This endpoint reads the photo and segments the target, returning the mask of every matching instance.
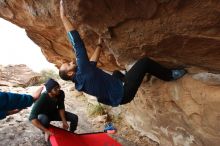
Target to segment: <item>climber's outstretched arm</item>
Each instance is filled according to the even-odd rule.
[[[76,63],[78,67],[78,70],[82,71],[86,69],[89,63],[89,59],[87,53],[84,43],[76,29],[77,29],[77,27],[76,23],[71,23],[68,19],[64,13],[63,1],[61,0],[60,3],[60,15],[65,28],[69,39],[73,47],[73,50],[76,56]]]
[[[71,23],[70,21],[66,16],[64,10],[63,4],[63,0],[60,0],[60,16],[64,26],[66,30],[66,32],[67,32],[77,29],[77,25],[75,23]]]

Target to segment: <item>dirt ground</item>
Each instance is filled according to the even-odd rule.
[[[29,114],[31,110],[31,107],[21,111],[20,113],[13,115],[9,116],[6,118],[0,121],[0,146],[47,146],[47,144],[44,140],[44,136],[41,131],[33,126],[28,120]],[[78,127],[75,133],[85,133],[103,131],[104,127],[104,122],[93,122],[96,117],[92,117],[88,115],[88,103],[85,96],[81,96],[76,98],[72,96],[72,92],[64,90],[66,95],[65,102],[66,110],[78,115],[79,119]],[[147,138],[140,135],[140,133],[134,130],[128,125],[127,126],[126,122],[122,119],[115,121],[114,125],[117,129],[117,133],[111,136],[119,142],[124,146],[156,146],[157,144],[151,141]],[[37,88],[32,86],[31,88],[25,89],[20,88],[15,90],[20,93],[28,93]],[[13,89],[5,87],[0,87],[1,91],[12,91]],[[61,123],[55,121],[54,125],[61,126]]]

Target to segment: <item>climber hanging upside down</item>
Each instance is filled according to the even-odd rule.
[[[63,63],[59,69],[59,73],[60,77],[64,80],[70,80],[75,83],[75,87],[78,91],[82,91],[86,93],[97,97],[98,102],[115,107],[116,106],[125,104],[131,102],[134,98],[137,91],[146,73],[149,73],[164,81],[170,81],[178,79],[182,77],[187,71],[183,69],[169,69],[164,67],[153,60],[149,58],[145,57],[137,61],[132,67],[125,75],[118,71],[114,71],[112,75],[105,72],[96,66],[100,55],[101,49],[101,44],[98,45],[89,61],[86,49],[82,40],[77,30],[77,24],[73,22],[73,23],[70,22],[64,13],[63,1],[61,0],[60,3],[60,16],[70,41],[73,47],[76,57],[76,65],[72,62],[68,63]]]

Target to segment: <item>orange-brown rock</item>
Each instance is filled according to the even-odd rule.
[[[110,0],[64,0],[66,12],[71,20],[77,22],[80,26],[79,31],[84,41],[90,56],[96,46],[99,36],[104,40],[100,66],[105,69],[111,71],[118,68],[122,68],[145,55],[149,56],[168,66],[177,66],[198,67],[213,73],[220,73],[220,0]],[[157,80],[152,80],[152,85],[148,83],[144,83],[138,93],[138,98],[135,98],[134,103],[128,104],[128,120],[135,128],[140,130],[145,135],[163,145],[220,145],[219,123],[220,103],[218,74],[212,74],[206,73],[204,74],[188,75],[182,79],[176,82],[165,83]],[[59,65],[66,60],[70,60],[74,59],[72,51],[59,16],[59,0],[4,0],[0,2],[0,17],[1,17],[25,29],[28,36],[39,46],[49,62]],[[199,69],[196,73],[201,73]]]
[[[219,40],[220,34],[220,5],[218,0],[202,0],[198,1],[194,0],[189,1],[173,0],[118,0],[104,1],[94,0],[90,1],[82,0],[65,0],[67,14],[78,23],[80,24],[80,31],[90,55],[97,44],[98,37],[104,38],[104,54],[102,56],[100,65],[107,69],[111,70],[115,69],[117,64],[124,68],[124,65],[137,59],[146,54],[158,60],[167,64],[177,65],[205,67],[211,70],[220,71],[220,53],[219,48],[220,44]],[[58,66],[65,60],[72,60],[73,56],[70,45],[67,39],[59,14],[59,0],[54,0],[42,1],[10,0],[10,1],[0,1],[0,17],[1,17],[25,29],[29,37],[37,44],[41,47],[43,53],[50,63],[54,63]]]

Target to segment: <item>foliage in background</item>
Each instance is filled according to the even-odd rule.
[[[88,112],[90,116],[95,116],[102,115],[106,114],[106,111],[104,107],[100,104],[92,105],[94,104],[89,104],[88,107]]]
[[[44,83],[50,78],[52,78],[56,80],[56,79],[60,79],[59,74],[58,76],[58,72],[57,74],[54,70],[47,69],[49,70],[43,70],[40,72],[41,76],[39,83],[39,84],[43,84]]]

